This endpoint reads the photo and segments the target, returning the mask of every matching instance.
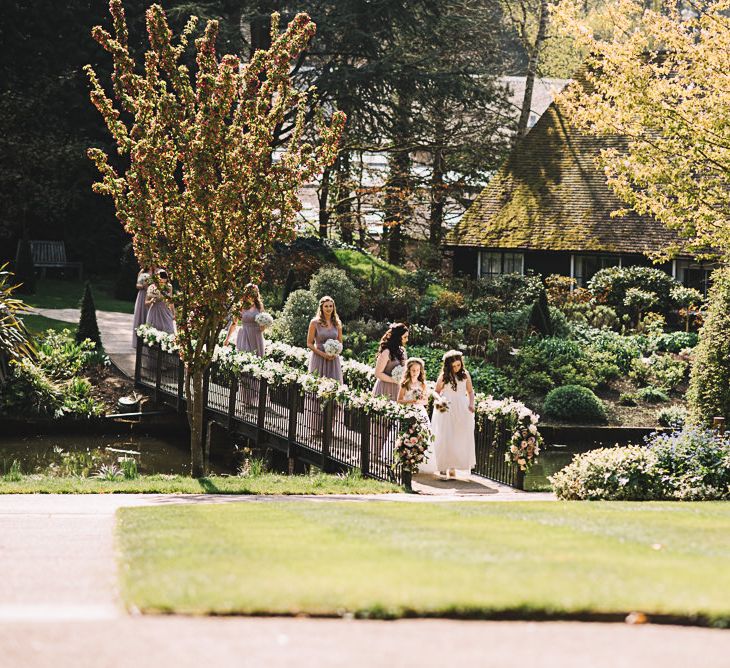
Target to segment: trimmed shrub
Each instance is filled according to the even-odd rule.
[[[666,393],[660,389],[653,386],[648,386],[639,389],[636,394],[640,400],[649,403],[657,403],[668,402],[670,399]]]
[[[317,300],[326,295],[330,296],[335,300],[338,313],[342,319],[349,318],[358,311],[360,303],[360,292],[355,286],[344,270],[334,267],[327,266],[322,268],[310,279],[309,290]]]
[[[278,321],[278,330],[287,344],[305,347],[309,323],[316,313],[318,300],[313,293],[308,290],[295,290],[289,295],[283,309],[282,314]]]
[[[548,303],[547,294],[544,288],[540,292],[538,298],[532,305],[529,322],[529,327],[542,336],[552,336],[554,332]]]
[[[606,421],[606,412],[602,401],[588,388],[576,385],[567,385],[551,390],[546,397],[544,404],[544,411],[546,416],[570,422],[583,422],[598,423]]]
[[[723,268],[713,271],[713,281],[708,298],[708,309],[704,324],[700,331],[699,341],[691,371],[688,398],[690,416],[688,421],[692,424],[709,426],[716,415],[730,419],[730,335],[730,268]]]
[[[687,417],[687,410],[681,406],[674,405],[660,409],[657,415],[657,420],[659,425],[677,430],[683,429],[685,425]]]
[[[100,350],[102,346],[101,339],[96,317],[96,313],[91,286],[87,280],[85,287],[80,307],[81,307],[79,324],[76,335],[76,341],[80,343],[87,339],[96,344]]]

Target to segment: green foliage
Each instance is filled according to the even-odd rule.
[[[439,294],[434,303],[434,308],[438,309],[447,318],[453,317],[465,311],[466,305],[463,294],[457,291],[444,290]]]
[[[334,267],[324,266],[310,279],[309,290],[317,300],[326,295],[331,296],[335,301],[338,313],[343,318],[349,318],[357,312],[360,304],[360,293],[344,270]]]
[[[538,298],[533,304],[530,312],[529,327],[539,335],[544,336],[552,336],[554,331],[545,288],[540,290]]]
[[[35,271],[30,243],[27,237],[23,237],[19,242],[15,263],[14,272],[16,279],[20,284],[18,288],[18,293],[29,295],[35,293],[36,286]]]
[[[691,371],[688,398],[691,424],[710,426],[713,417],[720,416],[730,419],[730,335],[730,268],[723,268],[713,271],[713,282],[708,297],[708,306],[706,318],[700,333],[698,346],[695,350],[695,358]]]
[[[671,291],[678,284],[672,277],[662,270],[648,267],[632,266],[633,267],[608,267],[597,272],[590,280],[588,284],[589,289],[599,303],[606,304],[614,308],[619,317],[632,313],[644,311],[648,306],[655,304],[660,312],[665,313],[672,309]]]
[[[20,462],[14,459],[11,464],[7,469],[3,471],[2,478],[3,482],[19,482],[23,476]],[[3,466],[4,470],[6,468]]]
[[[656,456],[650,449],[640,446],[602,448],[576,455],[570,465],[549,478],[554,491],[560,500],[649,500],[661,498],[662,483],[660,475],[656,468]]]
[[[662,408],[657,412],[657,420],[659,425],[677,430],[683,429],[687,420],[687,409],[681,406],[675,405]]]
[[[94,344],[87,341],[79,345],[74,343],[68,330],[61,332],[50,331],[38,342],[37,353],[34,358],[24,358],[11,362],[11,373],[0,399],[0,413],[10,415],[36,416],[56,419],[65,417],[84,418],[96,417],[103,413],[103,405],[92,396],[90,383],[78,375],[83,369],[104,359],[94,348]]]
[[[309,323],[316,313],[318,300],[313,293],[308,290],[295,290],[288,297],[281,315],[277,323],[284,341],[289,344],[303,347],[306,346],[306,340]]]
[[[576,340],[598,351],[609,353],[613,361],[622,373],[628,372],[632,364],[632,360],[642,355],[649,345],[646,337],[634,335],[625,336],[612,331],[576,326],[573,331]]]
[[[600,449],[577,455],[569,466],[550,478],[558,498],[569,500],[657,500],[670,499],[686,501],[699,500],[720,500],[730,498],[730,440],[711,431],[687,429],[669,434],[654,434],[648,438],[646,446],[633,446]]]
[[[675,391],[681,383],[685,381],[687,375],[688,363],[669,354],[660,355],[654,354],[648,358],[633,359],[629,376],[640,385],[651,385],[666,392]]]
[[[655,345],[657,350],[667,352],[678,353],[682,350],[689,348],[694,348],[698,342],[698,334],[693,332],[687,332],[677,331],[661,334],[656,340]]]
[[[662,390],[650,385],[640,388],[636,393],[637,397],[642,401],[649,403],[657,403],[668,402],[670,399],[668,395]]]
[[[13,359],[17,360],[32,353],[33,349],[28,332],[24,323],[20,316],[28,311],[27,305],[13,296],[17,287],[12,280],[13,274],[5,270],[7,265],[2,265],[0,269],[0,386],[4,381],[7,370],[5,364]]]
[[[101,338],[96,317],[96,309],[94,303],[91,285],[88,281],[85,284],[84,292],[81,303],[79,326],[76,333],[76,339],[79,343],[87,339],[96,344],[101,350]]]
[[[617,402],[619,405],[633,407],[638,405],[639,398],[637,394],[633,392],[628,393],[621,393]]]
[[[531,274],[503,274],[489,278],[481,278],[477,280],[475,288],[475,298],[491,296],[497,298],[501,307],[494,310],[515,309],[520,309],[524,307],[531,307],[539,297],[540,293],[543,289],[542,279],[539,275]]]
[[[136,480],[139,476],[138,468],[136,459],[133,457],[124,456],[126,457],[120,457],[118,461],[125,480]]]
[[[619,319],[615,310],[610,306],[603,304],[597,304],[590,302],[570,302],[562,306],[560,310],[570,322],[578,323],[599,329],[617,329],[619,325]]]
[[[606,413],[602,401],[588,388],[576,385],[567,385],[551,390],[545,398],[544,407],[545,415],[553,418],[570,422],[583,422],[598,423],[606,421]]]

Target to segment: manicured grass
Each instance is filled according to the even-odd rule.
[[[74,332],[77,328],[77,324],[49,318],[43,316],[26,314],[21,317],[30,333],[35,335],[39,335],[50,329],[57,331],[61,331],[66,328]]]
[[[357,477],[320,474],[305,476],[287,476],[269,473],[254,477],[214,476],[198,480],[183,476],[171,475],[150,475],[131,480],[117,480],[111,481],[80,477],[58,477],[42,475],[24,475],[16,482],[0,476],[0,494],[50,493],[55,494],[140,493],[261,495],[272,494],[375,494],[399,492],[403,490],[392,484]]]
[[[39,308],[59,309],[64,308],[78,308],[84,291],[84,282],[76,280],[64,279],[53,279],[49,278],[36,281],[36,294],[24,297],[24,301],[30,305]],[[113,283],[107,279],[91,280],[94,300],[97,310],[114,311],[128,313],[133,313],[134,303],[113,298]]]
[[[630,611],[721,625],[730,624],[730,503],[481,503],[325,502],[290,501],[286,502],[132,508],[119,510],[117,531],[123,596],[126,602],[148,612],[341,615],[347,613],[368,617],[437,616],[546,618],[588,618],[599,615],[620,618]]]

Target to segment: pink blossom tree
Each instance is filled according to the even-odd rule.
[[[263,264],[275,241],[292,237],[296,214],[300,207],[298,189],[334,160],[345,121],[344,113],[334,112],[327,124],[320,118],[315,121],[315,142],[306,141],[305,106],[308,93],[294,88],[290,76],[290,63],[299,57],[314,34],[315,25],[306,14],[298,14],[281,34],[277,15],[273,16],[271,48],[257,51],[246,64],[233,55],[217,56],[215,46],[218,24],[209,20],[202,36],[194,41],[197,56],[194,76],[182,60],[198,22],[191,17],[176,44],[162,7],[153,4],[147,11],[146,21],[150,47],[144,55],[144,67],[139,71],[129,50],[127,25],[121,0],[110,0],[113,34],[98,26],[91,31],[94,38],[113,58],[113,100],[105,91],[92,67],[85,68],[91,83],[91,99],[104,118],[126,168],[115,168],[104,151],[94,148],[87,151],[102,175],[94,191],[113,197],[118,219],[132,236],[136,256],[142,266],[166,267],[178,286],[171,300],[176,313],[180,354],[186,368],[185,392],[191,435],[191,470],[194,477],[206,475],[203,448],[204,419],[203,388],[219,333],[232,309],[239,309],[243,284],[260,279]],[[272,141],[285,116],[293,114],[296,119],[284,150],[273,154]]]

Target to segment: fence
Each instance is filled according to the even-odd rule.
[[[245,374],[234,377],[220,371],[214,364],[205,380],[204,387],[206,420],[213,420],[230,431],[251,439],[260,447],[270,447],[286,453],[289,458],[305,462],[330,472],[359,469],[363,476],[398,483],[410,489],[411,473],[394,463],[395,442],[402,426],[400,420],[367,412],[331,401],[322,402],[315,394],[305,391],[294,383],[287,385],[270,385],[264,380]],[[184,367],[177,354],[163,351],[160,346],[149,347],[139,338],[135,369],[135,385],[153,390],[155,402],[172,404],[178,411],[184,410]],[[483,418],[478,419],[475,434],[477,463],[473,473],[509,485],[519,485],[521,481],[516,479],[512,465],[505,462],[507,434],[503,425]]]

